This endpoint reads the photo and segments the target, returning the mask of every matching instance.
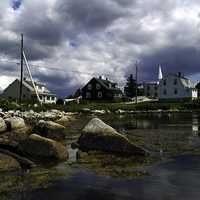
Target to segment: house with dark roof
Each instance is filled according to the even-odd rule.
[[[38,82],[34,82],[41,102],[46,103],[56,103],[57,98],[55,94],[49,91],[44,84]],[[24,79],[22,83],[22,100],[25,101],[37,101],[37,97],[32,82],[28,80]],[[18,100],[19,96],[20,86],[20,81],[21,80],[17,79],[9,85],[3,92],[1,95],[3,97],[13,100]]]
[[[91,100],[111,100],[119,98],[123,97],[122,96],[122,91],[117,87],[117,83],[114,83],[108,80],[109,79],[104,79],[100,76],[99,78],[92,78],[82,89],[82,99]]]

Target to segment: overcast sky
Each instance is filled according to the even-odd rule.
[[[106,76],[112,80],[119,82],[120,85],[124,83],[128,75],[135,72],[134,64],[138,59],[139,63],[139,77],[140,81],[152,81],[156,80],[158,71],[158,64],[161,64],[164,74],[169,73],[183,72],[188,77],[200,80],[200,5],[199,0],[33,0],[0,0],[0,88],[4,88],[13,80],[20,75],[20,66],[10,62],[19,62],[20,56],[20,33],[24,33],[24,44],[28,59],[30,63],[36,65],[30,68],[36,80],[46,83],[49,88],[61,96],[66,96],[76,89],[82,86],[94,75],[106,74]]]

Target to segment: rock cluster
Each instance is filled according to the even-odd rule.
[[[61,118],[67,114],[65,112],[53,109],[45,112],[36,112],[32,110],[28,111],[24,111],[24,112],[18,110],[16,111],[0,112],[0,116],[4,118],[4,119],[12,117],[18,117],[22,118],[26,121],[30,121],[29,122],[33,121],[33,122],[41,120],[50,120],[55,121]]]
[[[66,134],[66,130],[65,126],[69,126],[69,121],[75,120],[73,116],[63,112],[56,110],[51,110],[47,112],[42,112],[38,113],[31,110],[26,112],[16,111],[0,112],[0,171],[7,171],[35,166],[33,162],[38,163],[46,162],[46,160],[57,161],[62,161],[67,159],[68,157],[67,147],[61,143],[65,138]],[[57,119],[58,123],[55,122]]]

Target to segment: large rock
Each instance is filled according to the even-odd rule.
[[[83,132],[79,139],[77,143],[80,149],[84,151],[93,150],[97,150],[115,153],[120,153],[128,155],[145,155],[149,153],[142,148],[130,142],[126,137],[119,133],[114,129],[99,119],[97,118],[93,118],[84,128],[82,132]]]
[[[17,117],[12,117],[5,119],[5,121],[7,125],[8,130],[10,131],[20,129],[25,129],[27,128],[25,122],[23,118]]]
[[[3,171],[9,171],[20,170],[21,168],[19,162],[14,158],[8,155],[0,153],[0,172]]]
[[[50,121],[48,121],[40,120],[37,124],[33,129],[33,132],[38,134],[44,137],[45,137],[59,141],[62,140],[64,140],[66,135],[66,131],[65,127],[57,123]]]
[[[5,122],[2,117],[1,119],[0,117],[0,133],[3,132],[5,132],[7,129],[7,127]]]
[[[62,161],[67,159],[68,158],[68,154],[66,146],[62,145],[62,144],[51,139],[40,136],[36,134],[33,134],[29,136],[29,138],[21,143],[20,146],[21,151],[22,151],[27,154],[34,157],[34,158],[43,159],[55,160]]]

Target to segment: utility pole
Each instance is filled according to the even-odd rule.
[[[23,44],[23,34],[21,34],[21,75],[20,88],[19,101],[20,105],[22,101],[22,92],[23,88],[22,90],[23,86],[23,47],[24,49]]]
[[[138,101],[138,64],[137,60],[135,64],[136,76],[135,74],[136,78],[135,76],[136,82],[135,95],[135,101],[137,105]]]

